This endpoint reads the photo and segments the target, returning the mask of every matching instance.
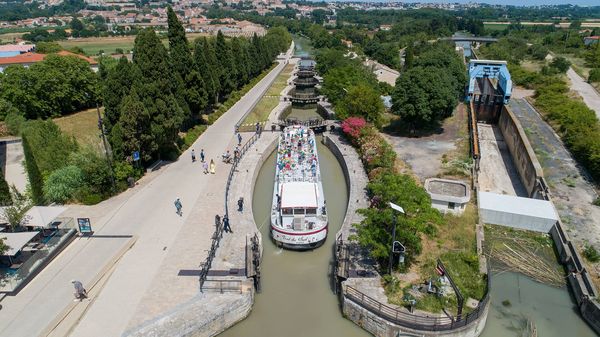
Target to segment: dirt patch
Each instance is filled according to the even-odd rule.
[[[467,116],[465,104],[459,104],[453,115],[445,120],[440,128],[431,134],[418,137],[407,137],[395,132],[389,132],[384,134],[388,142],[392,145],[400,160],[404,161],[411,168],[414,173],[422,181],[428,178],[439,176],[442,172],[442,156],[457,149],[457,143],[469,136],[463,131],[467,124]]]

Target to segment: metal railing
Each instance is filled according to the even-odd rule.
[[[431,331],[446,331],[455,329],[466,326],[475,321],[484,313],[489,301],[489,290],[486,294],[475,310],[466,315],[461,320],[457,320],[453,317],[441,317],[423,316],[414,314],[394,308],[382,303],[350,286],[346,285],[343,290],[344,296],[366,309],[390,322],[406,327],[418,330]]]
[[[215,231],[211,239],[211,247],[205,262],[202,265],[202,270],[201,268],[199,279],[200,291],[203,292],[205,282],[212,264],[212,262],[216,254],[216,251],[219,246],[223,233],[223,227],[220,221],[216,221],[215,226]]]
[[[207,280],[208,273],[210,269],[218,247],[219,247],[220,241],[223,235],[223,225],[221,221],[215,221],[215,231],[212,237],[211,247],[205,262],[202,265],[199,278],[200,291],[203,292],[204,289],[209,289],[204,286],[204,284]],[[261,136],[261,132],[259,129],[259,132],[255,133],[240,149],[238,158],[234,158],[234,160],[227,179],[225,193],[225,216],[228,216],[228,207],[227,203],[230,187],[235,171],[240,160],[248,150]]]
[[[262,132],[262,128],[252,136],[239,150],[239,154],[238,158],[234,158],[234,160],[229,173],[226,184],[225,195],[225,216],[229,217],[228,216],[228,202],[227,202],[229,194],[230,188],[231,183],[235,172],[239,162],[244,155],[255,142],[260,138]]]

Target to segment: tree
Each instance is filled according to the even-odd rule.
[[[5,219],[9,226],[11,231],[14,231],[21,226],[26,224],[27,219],[25,219],[25,215],[32,206],[31,201],[24,195],[19,192],[14,185],[11,188],[11,197],[13,201],[12,205],[7,206],[0,210],[0,215]]]
[[[551,67],[556,69],[558,72],[562,73],[566,73],[569,68],[570,68],[571,64],[566,58],[560,56],[555,58],[554,58],[552,62],[550,64]]]
[[[176,83],[176,90],[175,95],[180,98],[184,98],[188,105],[192,99],[189,95],[193,95],[193,99],[197,101],[198,92],[193,92],[188,89],[191,84],[187,79],[192,67],[192,56],[183,26],[170,6],[167,7],[168,20],[168,28],[169,50],[170,62]],[[196,88],[201,87],[201,83],[193,83]],[[192,109],[196,113],[199,111]],[[198,108],[197,103],[194,107]]]
[[[197,39],[194,48],[194,68],[198,74],[202,77],[203,87],[204,88],[209,102],[214,101],[218,98],[218,93],[219,89],[217,81],[218,81],[218,75],[215,68],[217,65],[211,62],[216,61],[216,59],[211,44],[205,38]]]
[[[1,179],[0,180],[0,206],[7,206],[12,204],[12,200],[9,186],[5,178],[4,173],[0,172]]]
[[[366,217],[360,224],[355,225],[357,232],[355,239],[363,246],[368,248],[371,255],[382,263],[388,259],[391,250],[393,225],[394,216],[396,215],[397,224],[396,229],[396,239],[406,247],[405,264],[409,265],[421,251],[421,233],[432,235],[436,233],[438,224],[442,224],[443,220],[439,212],[431,207],[431,199],[425,190],[421,187],[408,175],[389,173],[384,173],[373,179],[366,187],[373,204],[371,208],[358,211]],[[399,205],[407,212],[405,216],[394,214],[389,205],[389,201]]]
[[[22,135],[22,141],[23,149],[25,160],[25,167],[28,175],[29,183],[31,190],[31,196],[32,200],[35,205],[42,205],[45,203],[43,191],[43,181],[41,173],[38,167],[34,156],[30,146],[26,135]],[[17,203],[17,200],[13,200],[13,202]]]
[[[235,79],[237,75],[234,62],[232,57],[231,50],[228,44],[225,40],[224,36],[220,30],[217,34],[215,45],[215,54],[219,56],[217,60],[221,71],[219,75],[220,75],[219,80],[221,88],[221,96],[225,96],[232,92],[237,86]]]
[[[394,92],[392,96],[393,105],[391,111],[400,116],[402,121],[412,129],[424,127],[431,124],[436,121],[449,114],[457,102],[458,98],[452,86],[454,82],[448,74],[434,67],[414,67],[402,73],[397,80]]]
[[[381,123],[381,118],[384,111],[384,107],[378,92],[368,85],[362,84],[357,84],[359,85],[349,87],[347,95],[340,100],[336,106],[336,111],[338,119],[344,119],[350,116],[360,116],[365,118],[369,122],[379,127]]]
[[[178,138],[178,132],[185,115],[182,105],[186,105],[174,95],[177,91],[172,74],[169,70],[168,55],[166,50],[152,29],[143,29],[135,39],[133,60],[135,66],[139,68],[140,78],[134,85],[135,89],[148,113],[151,122],[148,136],[153,142],[147,155],[154,158],[164,155],[171,156],[176,152],[175,143]]]
[[[151,120],[149,112],[140,99],[134,87],[130,93],[123,99],[120,110],[128,112],[121,115],[119,120],[118,127],[114,132],[119,135],[112,135],[120,138],[120,146],[115,146],[114,151],[119,154],[122,159],[136,151],[139,151],[143,161],[148,161],[152,159],[152,154],[158,150],[158,144],[155,143],[151,128]]]

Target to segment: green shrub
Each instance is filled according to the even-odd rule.
[[[585,249],[583,250],[583,254],[585,258],[589,261],[594,263],[600,261],[600,255],[596,249],[591,245],[586,245]]]
[[[21,133],[21,129],[26,120],[24,116],[21,114],[17,112],[9,112],[5,117],[5,123],[7,127],[10,134],[16,136],[20,134]]]
[[[84,185],[84,175],[82,171],[78,166],[70,165],[58,169],[51,173],[46,180],[43,187],[45,197],[47,201],[62,204],[72,199],[78,189]]]
[[[589,83],[596,83],[600,82],[600,68],[593,68],[595,69],[591,69],[589,73],[588,80]]]
[[[196,125],[187,132],[184,138],[183,146],[182,150],[184,150],[188,148],[193,145],[193,143],[197,140],[200,135],[206,131],[207,127],[206,125]]]
[[[132,177],[137,178],[137,172],[131,164],[126,162],[120,161],[118,161],[114,163],[115,178],[118,182],[125,181],[128,179],[126,178]]]
[[[93,205],[97,204],[103,200],[102,196],[98,194],[87,194],[82,198],[81,202],[86,205]]]

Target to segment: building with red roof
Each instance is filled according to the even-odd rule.
[[[6,67],[13,65],[21,65],[25,67],[28,67],[32,65],[45,59],[48,54],[41,54],[29,52],[22,54],[18,55],[9,57],[4,57],[0,58],[0,72],[3,72]],[[98,69],[98,64],[95,60],[83,55],[77,54],[67,51],[61,51],[55,54],[62,56],[72,56],[77,57],[84,60],[89,63],[92,70],[96,72]]]

